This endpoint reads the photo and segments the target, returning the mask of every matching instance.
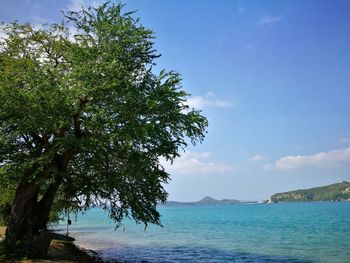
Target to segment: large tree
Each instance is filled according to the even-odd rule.
[[[167,194],[162,185],[170,179],[159,161],[161,157],[171,162],[188,144],[203,141],[207,121],[199,112],[189,108],[186,103],[188,94],[182,90],[180,75],[172,71],[156,73],[151,69],[158,55],[153,46],[154,33],[142,26],[132,13],[123,13],[121,5],[105,4],[99,7],[64,14],[68,22],[43,27],[37,29],[28,24],[13,23],[2,25],[6,36],[0,42],[0,188],[13,193],[11,212],[7,220],[6,243],[10,248],[20,248],[23,253],[32,257],[42,256],[47,250],[48,244],[45,230],[49,219],[49,213],[54,208],[60,210],[73,207],[86,208],[95,205],[102,205],[109,210],[109,216],[119,224],[124,217],[131,217],[138,222],[159,224],[160,216],[156,209],[157,203],[166,201]]]

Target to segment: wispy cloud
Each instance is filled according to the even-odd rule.
[[[324,167],[337,167],[345,163],[350,163],[350,147],[344,149],[336,150],[325,152],[320,152],[313,155],[306,155],[288,156],[281,158],[273,164],[266,164],[262,169],[269,170],[288,170],[297,169],[309,166]]]
[[[267,15],[269,16],[265,16],[259,20],[257,24],[262,26],[265,25],[272,25],[278,23],[282,18],[281,14],[280,16],[273,16]]]
[[[263,160],[267,158],[266,156],[257,154],[257,155],[252,156],[247,159],[250,161],[259,161]]]
[[[234,167],[230,165],[222,163],[211,162],[206,160],[211,154],[208,152],[185,152],[172,163],[167,162],[162,158],[161,163],[167,172],[176,174],[187,175],[212,175],[226,173],[234,171]]]
[[[190,108],[201,109],[205,108],[206,107],[217,107],[222,108],[231,107],[235,105],[232,101],[224,99],[220,99],[213,93],[208,93],[204,96],[194,96],[188,99],[187,103]]]
[[[66,10],[73,11],[79,11],[83,8],[86,8],[90,6],[96,7],[102,4],[103,1],[101,0],[69,0],[68,5],[67,4]]]
[[[342,138],[342,140],[341,138],[339,142],[342,144],[346,144],[350,143],[350,138]]]

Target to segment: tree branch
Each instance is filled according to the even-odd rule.
[[[76,138],[81,138],[83,134],[81,130],[81,121],[80,116],[83,111],[85,108],[88,102],[92,100],[92,97],[85,97],[79,99],[80,103],[79,108],[76,114],[73,115],[74,127],[75,134]]]

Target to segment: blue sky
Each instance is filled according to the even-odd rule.
[[[182,74],[184,89],[192,94],[190,105],[202,110],[209,120],[208,134],[204,143],[190,149],[171,166],[164,164],[172,175],[172,180],[166,187],[172,200],[197,200],[208,194],[216,198],[234,198],[246,200],[268,199],[272,193],[322,185],[350,179],[350,2],[346,0],[265,1],[153,0],[126,0],[125,11],[136,10],[142,24],[156,32],[156,49],[163,55],[157,62],[157,69],[174,69]],[[17,20],[36,24],[57,22],[62,19],[60,11],[98,3],[98,1],[70,0],[37,1],[33,0],[1,0],[0,5],[0,20],[6,22]]]

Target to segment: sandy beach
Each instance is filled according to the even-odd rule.
[[[88,263],[103,262],[94,251],[84,249],[76,246],[73,242],[67,241],[52,240],[49,250],[48,255],[46,259],[32,260],[25,259],[21,260],[12,260],[6,262],[30,263],[51,263],[55,262],[68,263],[79,262]],[[0,227],[0,241],[5,237],[5,232],[6,228],[4,227]]]

